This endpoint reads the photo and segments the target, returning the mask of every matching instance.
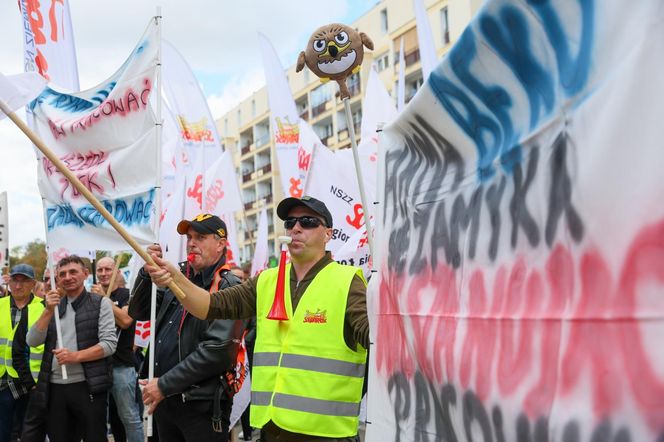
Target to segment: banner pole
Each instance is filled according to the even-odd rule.
[[[360,164],[359,155],[354,127],[352,120],[352,116],[350,106],[350,101],[348,97],[342,99],[343,100],[347,126],[349,131],[356,172],[364,214],[365,226],[366,226],[368,243],[369,243],[370,254],[373,261],[374,253],[373,232],[371,227],[370,214],[370,207],[367,200],[364,185]]]
[[[161,6],[157,6],[156,10],[155,23],[157,27],[158,39],[157,64],[155,83],[156,97],[156,108],[157,132],[156,136],[157,150],[157,167],[158,185],[156,191],[156,209],[157,231],[159,235],[162,206],[161,196],[162,174],[162,132],[163,128],[162,113],[162,49]],[[149,358],[148,363],[148,383],[154,378],[155,359],[156,325],[157,286],[152,283],[151,292],[150,316]],[[149,414],[147,422],[147,436],[152,438],[154,422],[153,414]]]

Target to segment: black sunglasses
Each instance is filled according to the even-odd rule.
[[[323,221],[316,217],[312,216],[303,216],[299,217],[287,217],[284,221],[284,227],[288,230],[294,228],[295,224],[299,221],[300,226],[305,229],[311,229],[316,228],[324,224]]]

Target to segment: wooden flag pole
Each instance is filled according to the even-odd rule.
[[[0,99],[0,110],[6,114],[32,142],[88,201],[118,233],[144,261],[152,266],[157,266],[152,258],[108,211],[97,199],[50,149],[45,144],[15,113],[11,111],[4,101]],[[167,285],[179,300],[185,299],[187,295],[172,281]]]

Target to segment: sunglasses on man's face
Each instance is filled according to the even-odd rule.
[[[287,217],[284,221],[284,227],[289,230],[294,228],[295,224],[299,222],[300,226],[305,229],[313,229],[318,227],[324,223],[318,217],[308,216],[302,216],[300,217]]]

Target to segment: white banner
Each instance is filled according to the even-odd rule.
[[[7,192],[2,192],[0,195],[0,266],[5,267],[9,267],[9,244],[8,203]]]
[[[69,0],[38,1],[34,0],[19,0],[19,6],[23,21],[24,36],[24,68],[25,72],[36,71],[48,81],[68,91],[79,91],[79,83],[75,47],[69,8]]]
[[[149,103],[156,68],[158,48],[156,26],[151,22],[139,44],[119,71],[112,77],[95,88],[75,94],[64,94],[48,88],[32,103],[35,120],[35,129],[43,140],[114,217],[140,243],[146,245],[155,242],[158,219],[155,198],[158,178],[155,118]],[[53,248],[116,250],[126,249],[126,244],[91,204],[87,202],[53,166],[50,161],[40,155],[38,159],[38,171],[40,191],[45,200],[48,245]]]
[[[203,197],[203,211],[208,213],[219,214],[231,214],[237,211],[244,210],[232,157],[230,151],[226,151],[218,157],[216,161],[206,170],[203,181],[206,183],[205,195]]]
[[[268,248],[268,223],[267,210],[264,206],[259,213],[257,234],[250,275],[251,277],[255,276],[267,268],[269,255]]]
[[[413,0],[413,7],[415,12],[419,51],[423,77],[426,80],[435,68],[438,60],[436,52],[435,45],[427,11],[424,4],[424,0]],[[404,63],[399,66],[404,66]]]
[[[309,171],[310,163],[314,146],[307,143],[300,143],[300,134],[301,124],[288,83],[285,72],[271,43],[263,34],[258,33],[259,42],[262,55],[270,109],[272,132],[275,139],[277,156],[282,186],[284,195],[294,197],[299,197],[303,196],[304,185]]]
[[[368,294],[372,339],[366,441],[466,440],[501,441],[664,441],[664,203],[664,153],[661,128],[664,111],[664,8],[660,0],[644,0],[625,6],[624,1],[561,0],[553,2],[488,1],[398,119],[384,130],[380,146],[386,150],[379,198],[376,269]]]

